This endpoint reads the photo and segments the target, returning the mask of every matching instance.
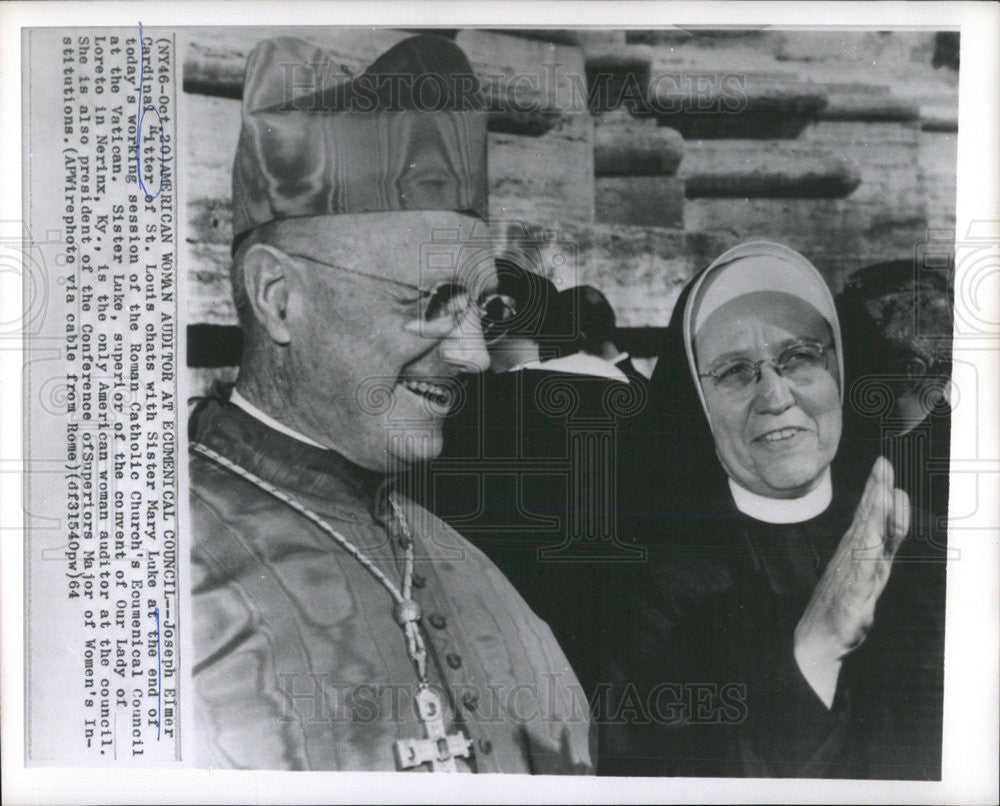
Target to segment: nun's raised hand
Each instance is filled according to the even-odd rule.
[[[815,589],[795,631],[795,655],[806,677],[829,707],[832,700],[829,677],[832,672],[834,689],[841,659],[863,643],[874,622],[875,606],[889,578],[894,557],[910,526],[910,506],[907,494],[894,486],[894,476],[891,464],[881,456],[874,464],[853,520]],[[828,681],[817,686],[813,679],[818,677]]]

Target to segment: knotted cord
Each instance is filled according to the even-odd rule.
[[[412,533],[395,491],[389,491],[387,497],[391,512],[391,531],[404,550],[404,567],[401,590],[357,547],[320,516],[280,489],[248,470],[201,443],[193,442],[189,446],[197,452],[243,478],[284,503],[319,527],[364,567],[389,592],[395,603],[393,611],[394,617],[405,633],[407,652],[416,669],[421,689],[427,687],[427,651],[419,625],[421,614],[419,604],[412,599],[412,582],[414,570],[414,543]]]

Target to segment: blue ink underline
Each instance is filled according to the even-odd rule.
[[[157,674],[157,741],[160,741],[162,717],[162,677],[161,654],[160,625],[159,610],[156,606],[154,609],[154,615],[156,623]]]
[[[138,183],[148,200],[156,199],[162,191],[162,178],[165,161],[165,144],[162,120],[156,108],[150,105],[143,106],[143,86],[145,63],[145,53],[143,41],[143,26],[139,20],[139,33],[140,55],[136,138],[136,162]],[[158,188],[155,194],[151,194],[143,181],[141,169],[141,154],[140,145],[142,137],[142,128],[145,115],[149,111],[153,112],[159,125],[160,145],[160,167]]]

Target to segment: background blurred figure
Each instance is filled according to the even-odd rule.
[[[546,367],[586,375],[605,377],[645,385],[647,379],[637,370],[628,354],[620,350],[615,342],[617,333],[615,312],[602,292],[590,285],[579,285],[559,293],[556,303],[563,321],[570,323],[573,340],[563,348],[563,357],[547,362]]]
[[[549,279],[533,272],[522,269],[515,257],[502,257],[495,260],[498,280],[498,293],[508,308],[507,318],[502,328],[503,337],[489,347],[492,360],[490,370],[495,373],[513,371],[542,360],[544,350],[545,358],[555,357],[555,348],[545,337],[550,329],[547,320],[558,292]]]
[[[914,508],[914,535],[928,539],[935,530],[924,518],[947,516],[951,413],[950,398],[952,330],[953,264],[934,269],[909,259],[873,264],[853,274],[836,302],[843,327],[847,380],[845,388],[844,439],[835,467],[846,484],[859,490],[876,455],[886,456],[894,466],[899,486],[909,494]]]
[[[491,346],[493,371],[466,378],[463,397],[446,419],[443,453],[423,470],[428,477],[419,483],[429,507],[450,525],[461,525],[462,533],[493,560],[541,617],[546,619],[589,695],[597,681],[598,661],[608,625],[608,563],[636,554],[618,545],[618,433],[620,425],[642,407],[645,392],[629,382],[625,374],[605,359],[587,356],[600,366],[598,375],[561,365],[573,356],[560,355],[565,349],[576,353],[583,327],[571,308],[561,305],[552,282],[522,267],[523,261],[498,260],[499,291],[514,311],[505,324],[502,340]]]

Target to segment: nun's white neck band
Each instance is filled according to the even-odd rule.
[[[809,520],[823,513],[828,507],[832,499],[832,485],[830,468],[826,467],[818,485],[812,490],[800,497],[788,499],[771,498],[749,491],[729,477],[729,486],[737,509],[744,514],[759,521],[776,524],[787,524],[798,523]]]

